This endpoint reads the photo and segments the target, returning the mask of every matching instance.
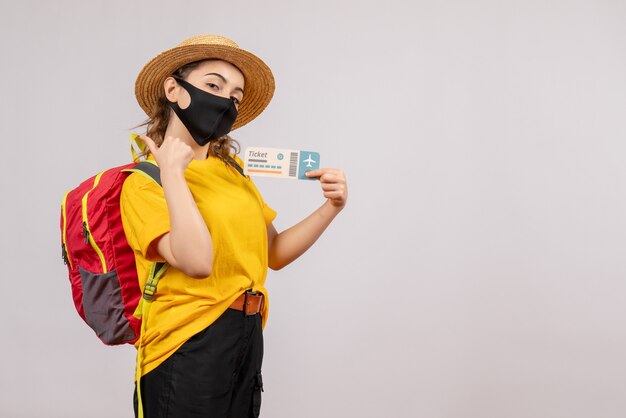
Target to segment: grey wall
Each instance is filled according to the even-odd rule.
[[[349,205],[318,244],[292,266],[268,276],[272,312],[266,331],[264,417],[284,417],[581,418],[626,416],[626,239],[626,127],[626,4],[622,1],[364,1],[250,2],[80,1],[3,2],[0,17],[1,76],[0,173],[2,200],[0,339],[0,417],[130,417],[134,348],[103,346],[75,313],[59,247],[59,204],[65,191],[101,169],[129,161],[127,133],[145,117],[134,100],[134,79],[145,62],[160,52],[197,33],[224,33],[266,60],[278,80],[275,98],[264,115],[235,134],[243,145],[313,149],[321,152],[323,165],[341,167],[347,172],[351,194]],[[267,200],[278,211],[277,228],[289,227],[323,202],[319,188],[313,183],[264,179],[256,182]]]

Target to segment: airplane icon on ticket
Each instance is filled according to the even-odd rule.
[[[316,161],[312,159],[311,154],[309,154],[308,158],[302,161],[308,164],[305,166],[308,168],[313,167],[312,163],[316,163]]]

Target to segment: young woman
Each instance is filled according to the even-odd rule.
[[[237,144],[227,133],[255,119],[268,104],[274,92],[274,80],[271,71],[261,59],[237,46],[233,41],[217,35],[200,35],[156,56],[143,68],[136,82],[136,97],[149,117],[146,135],[141,136],[147,147],[147,156],[159,166],[162,186],[138,173],[131,174],[124,184],[121,201],[124,230],[135,255],[142,288],[155,262],[167,263],[168,268],[159,281],[148,315],[144,315],[138,358],[140,403],[135,396],[136,415],[148,417],[255,417],[259,415],[262,385],[261,368],[263,352],[262,328],[267,320],[268,298],[264,285],[268,266],[277,270],[294,261],[314,243],[345,205],[348,193],[344,174],[339,170],[325,168],[309,172],[306,176],[320,180],[325,203],[309,216],[289,229],[278,233],[272,223],[277,213],[266,204],[250,178],[241,174],[241,162],[236,156]]]

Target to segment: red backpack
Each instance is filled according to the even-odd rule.
[[[111,345],[133,343],[139,338],[141,326],[141,311],[138,307],[142,294],[138,280],[134,254],[125,237],[120,212],[120,196],[124,180],[133,172],[141,173],[160,184],[160,169],[152,163],[145,161],[108,169],[85,181],[65,195],[62,204],[61,216],[62,250],[63,259],[68,268],[74,303],[81,318],[92,328],[104,344]],[[156,290],[156,284],[166,267],[164,263],[154,263],[143,295],[149,301]]]

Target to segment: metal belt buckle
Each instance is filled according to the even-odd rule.
[[[258,292],[250,290],[246,290],[244,294],[244,298],[243,311],[245,316],[249,316],[254,315],[258,312],[248,312],[248,308],[249,304],[248,299],[248,295],[254,296],[258,296]]]

